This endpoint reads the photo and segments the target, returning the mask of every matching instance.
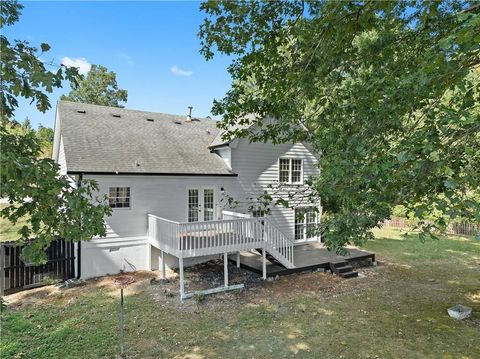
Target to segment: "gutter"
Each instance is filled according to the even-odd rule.
[[[174,176],[197,177],[236,177],[239,175],[235,173],[225,173],[221,174],[209,173],[206,174],[202,173],[169,173],[147,172],[129,172],[107,171],[67,171],[67,175],[81,175],[79,176],[86,175],[114,175],[137,176]]]
[[[227,141],[229,142],[224,142],[224,143],[210,146],[207,147],[211,150],[214,150],[221,147],[229,147],[229,146],[231,142],[232,141]]]

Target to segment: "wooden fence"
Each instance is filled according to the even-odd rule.
[[[23,262],[20,256],[23,246],[13,242],[2,243],[0,246],[0,294],[9,294],[34,287],[43,285],[50,280],[67,280],[75,277],[75,260],[74,243],[59,239],[51,243],[50,247],[46,251],[48,260],[45,264],[37,265]]]
[[[465,235],[472,236],[480,232],[480,225],[464,222],[456,222],[450,224],[447,229],[448,234]],[[399,217],[394,217],[389,220],[385,221],[383,225],[385,227],[391,227],[396,228],[407,229],[412,227],[411,221],[407,219]]]

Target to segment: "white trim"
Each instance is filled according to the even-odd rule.
[[[189,190],[198,190],[198,206],[199,210],[198,217],[198,222],[205,222],[205,209],[204,196],[205,190],[213,190],[213,217],[211,221],[215,221],[221,219],[221,216],[219,202],[219,187],[216,185],[207,185],[197,186],[191,185],[193,186],[187,186],[185,192],[185,203],[186,211],[185,209],[186,217],[185,222],[189,222]]]
[[[149,243],[149,239],[148,236],[141,236],[139,237],[127,237],[103,238],[95,237],[88,241],[82,241],[82,249],[85,248],[96,247],[94,248],[103,247],[109,247],[116,246],[125,247],[134,245],[145,244]]]
[[[304,216],[303,225],[304,226],[303,231],[303,239],[298,239],[298,240],[295,238],[296,234],[296,232],[297,210],[305,210],[310,208],[314,209],[316,207],[314,206],[305,205],[301,205],[294,208],[294,212],[293,233],[293,238],[296,244],[302,244],[310,242],[314,242],[319,241],[319,237],[316,235],[312,237],[307,238],[307,217],[306,213]],[[318,225],[320,221],[319,211],[315,216],[315,222],[312,224]]]
[[[279,157],[277,164],[277,179],[279,184],[299,185],[303,185],[304,183],[304,159],[300,158],[296,158],[288,156],[282,156],[284,157]],[[289,167],[288,174],[289,180],[286,182],[282,182],[280,179],[281,164],[280,163],[281,160],[288,160],[289,162]],[[292,182],[293,170],[293,165],[292,161],[295,160],[300,161],[301,169],[300,178],[301,176],[300,182]]]

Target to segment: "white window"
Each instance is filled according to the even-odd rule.
[[[111,208],[130,208],[130,187],[110,187],[109,190],[109,204]]]
[[[303,183],[303,161],[300,159],[280,158],[279,163],[279,182],[282,183],[295,184],[299,184]]]
[[[311,239],[316,237],[316,230],[318,215],[314,208],[310,207],[305,208],[295,208],[295,227],[294,232],[295,240],[298,241]]]
[[[215,220],[215,208],[216,210],[215,197],[216,197],[214,188],[192,188],[188,190],[188,222],[197,222],[210,221]]]
[[[214,190],[212,189],[204,189],[204,221],[210,221],[214,220]]]
[[[198,189],[189,189],[188,192],[188,222],[198,222],[199,220],[199,204]]]
[[[258,209],[256,209],[252,211],[252,217],[256,218],[261,217],[265,217],[266,213],[264,210]]]

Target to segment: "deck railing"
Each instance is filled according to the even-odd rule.
[[[148,214],[148,235],[150,240],[154,241],[154,245],[161,249],[178,257],[181,250],[179,238],[179,223],[174,221],[163,218],[152,214]]]
[[[293,242],[280,231],[266,218],[239,218],[200,222],[177,222],[148,213],[148,235],[152,244],[158,248],[177,257],[182,258],[205,256],[217,254],[245,251],[253,249],[264,248],[280,262],[289,268],[293,268]]]
[[[249,214],[242,213],[224,210],[222,210],[222,219],[230,219],[247,218],[251,218],[253,217]]]
[[[264,225],[264,240],[266,244],[266,249],[281,263],[288,268],[294,267],[293,242],[286,236],[275,226],[266,218],[262,218]]]
[[[272,254],[276,256],[279,261],[287,267],[293,266],[294,259],[293,256],[293,242],[287,237],[275,226],[266,218],[262,217],[257,217],[257,220],[261,221],[263,225],[263,239],[267,248]],[[253,218],[250,214],[241,213],[224,210],[222,212],[222,219],[248,218]]]

